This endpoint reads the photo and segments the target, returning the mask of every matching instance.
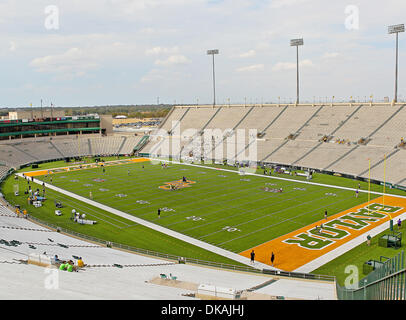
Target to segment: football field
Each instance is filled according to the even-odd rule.
[[[139,159],[135,162],[130,161],[106,163],[105,167],[97,166],[72,170],[61,169],[35,172],[35,178],[129,214],[236,253],[248,256],[251,249],[255,248],[259,260],[269,264],[268,253],[273,250],[278,251],[277,246],[266,246],[274,240],[310,226],[313,228],[352,208],[360,207],[380,196],[361,193],[356,197],[355,191],[301,183],[293,180],[278,180],[268,176],[252,175],[241,175],[236,172],[213,167],[199,167],[171,163],[166,166]],[[97,228],[107,224],[119,232],[124,228],[132,228],[94,211],[85,212],[88,219],[98,220]],[[284,270],[293,269],[298,266],[290,263],[278,266]],[[266,249],[262,256],[260,247],[265,245]],[[288,251],[299,246],[297,241]],[[319,235],[314,235],[314,239],[321,239]],[[326,210],[328,219],[324,219]],[[158,217],[158,208],[161,212]]]

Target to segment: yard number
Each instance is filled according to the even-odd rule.
[[[221,230],[225,230],[229,232],[242,231],[234,227],[226,226]]]
[[[194,216],[189,216],[191,217],[187,217],[186,219],[195,221],[199,221],[206,220],[200,217]]]

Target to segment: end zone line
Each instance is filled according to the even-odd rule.
[[[279,177],[273,176],[269,176],[253,173],[245,173],[245,175],[248,175],[261,177],[271,179],[287,181],[293,181],[299,183],[319,186],[336,189],[339,189],[351,191],[356,191],[357,189],[347,187],[330,185],[325,184],[306,181],[302,181],[298,180]],[[227,169],[212,167],[200,165],[185,163],[174,161],[152,158],[150,158],[151,160],[172,163],[176,164],[192,166],[201,168],[224,171],[224,172],[239,173],[239,171]],[[399,198],[406,199],[406,196],[404,196],[393,194],[384,193],[358,189],[359,192],[372,194],[384,196],[388,195]]]

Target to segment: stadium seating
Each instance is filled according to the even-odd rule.
[[[335,282],[311,284],[308,280],[282,278],[268,285],[270,277],[264,274],[235,272],[189,264],[180,264],[175,261],[131,253],[123,250],[116,250],[50,230],[23,218],[18,218],[11,208],[8,208],[0,203],[0,226],[2,231],[0,238],[0,263],[1,267],[0,282],[6,290],[0,290],[0,299],[79,299],[149,299],[154,300],[193,299],[199,284],[209,283],[240,291],[246,291],[251,288],[256,288],[255,292],[268,299],[280,295],[293,299],[335,299]],[[55,255],[61,260],[71,260],[75,263],[81,256],[85,264],[85,269],[73,274],[53,268],[47,269],[39,266],[43,263],[26,264],[30,257],[42,257],[55,264]],[[55,276],[56,274],[62,285],[56,290],[47,290],[57,283]],[[183,285],[178,287],[166,285],[160,281],[172,281]],[[278,281],[283,282],[279,286]],[[189,298],[184,294],[190,294]]]
[[[4,171],[6,172],[11,168],[20,168],[21,166],[36,162],[41,162],[62,159],[70,157],[87,156],[99,156],[116,155],[120,154],[127,155],[132,153],[135,147],[141,140],[143,136],[110,136],[102,137],[98,135],[86,135],[81,137],[73,136],[64,136],[52,137],[52,140],[48,137],[6,140],[0,142],[0,162],[6,166],[0,166],[0,173]]]
[[[223,146],[222,156],[215,156],[224,159],[236,159],[248,149],[249,145],[248,133],[250,128],[257,130],[257,160],[267,162],[323,170],[364,177],[369,174],[368,167],[371,160],[371,179],[383,180],[383,160],[386,154],[388,169],[385,177],[389,183],[406,183],[406,172],[395,168],[403,168],[406,151],[400,148],[398,152],[394,152],[404,135],[403,128],[406,110],[403,106],[347,104],[337,106],[323,105],[314,106],[310,105],[297,106],[275,105],[206,106],[180,107],[173,108],[159,128],[152,133],[150,141],[142,148],[142,153],[151,153],[161,156],[188,157],[192,154],[197,156],[204,149],[206,158],[215,158],[211,151],[217,146]],[[0,142],[0,163],[6,164],[7,168],[0,168],[1,172],[7,172],[10,167],[18,168],[30,163],[70,157],[85,156],[131,154],[143,137],[123,134],[103,137],[94,134],[79,136],[63,136],[17,139]],[[225,136],[218,140],[201,142],[201,132],[209,129],[219,129],[223,134],[228,128],[230,137],[236,136],[237,129],[244,129],[245,141],[232,142],[233,150],[227,150]],[[169,142],[169,149],[165,151],[159,149]],[[194,128],[187,137],[184,131]],[[173,121],[179,122],[173,129]],[[324,143],[322,137],[329,137]]]
[[[170,130],[172,121],[180,121],[179,127],[181,135],[161,136],[157,135],[146,145],[142,152],[165,156],[179,156],[179,149],[169,148],[168,154],[163,154],[159,147],[166,143],[178,142],[182,151],[182,156],[187,157],[193,149],[204,147],[211,151],[215,145],[211,142],[199,142],[200,134],[187,138],[182,134],[184,130],[193,128],[198,132],[204,129],[219,129],[223,132],[227,129],[233,129],[230,135],[234,135],[237,129],[245,129],[245,146],[238,142],[237,151],[226,152],[226,140],[223,141],[223,158],[229,158],[230,153],[234,158],[248,148],[248,129],[257,129],[257,160],[267,162],[337,172],[366,178],[370,159],[372,179],[382,180],[383,174],[382,161],[386,154],[388,163],[387,181],[391,183],[406,182],[406,171],[396,170],[396,166],[402,169],[406,150],[401,150],[395,154],[391,155],[405,133],[403,126],[406,109],[402,106],[359,104],[339,104],[341,105],[295,106],[291,105],[215,106],[175,107],[161,126],[165,133]],[[205,156],[215,158],[208,151]],[[329,137],[324,143],[322,137]],[[220,146],[221,142],[216,141]]]

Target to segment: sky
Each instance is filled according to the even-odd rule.
[[[296,98],[296,49],[290,46],[290,39],[304,38],[304,46],[299,48],[300,84],[300,100],[312,102],[339,101],[352,99],[362,101],[372,96],[374,100],[393,99],[395,76],[395,35],[388,35],[388,25],[406,23],[406,0],[334,0],[111,0],[0,0],[0,107],[38,107],[42,98],[45,105],[53,104],[64,107],[131,104],[204,104],[213,102],[213,78],[212,56],[207,55],[208,49],[218,49],[219,53],[215,58],[216,103],[239,103],[293,102]],[[399,80],[398,99],[406,99],[406,32],[399,35]]]

